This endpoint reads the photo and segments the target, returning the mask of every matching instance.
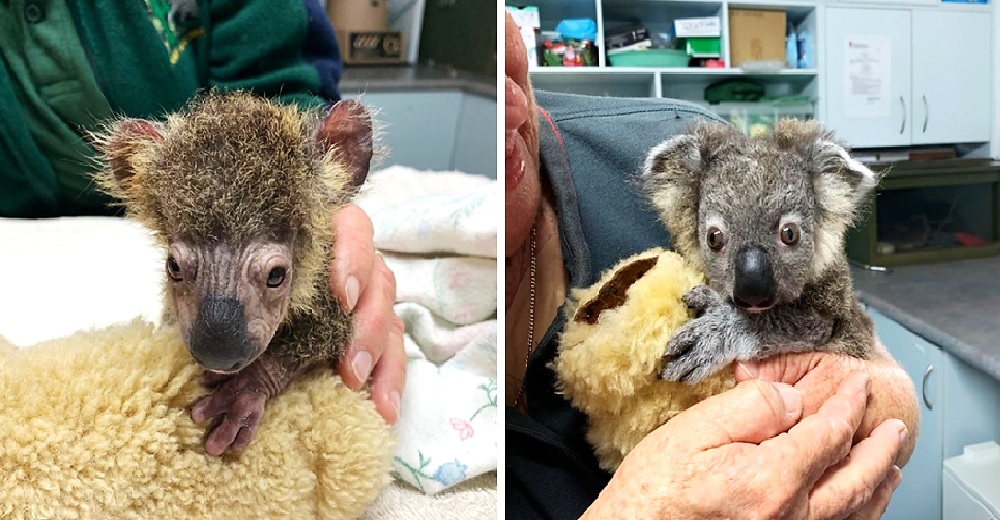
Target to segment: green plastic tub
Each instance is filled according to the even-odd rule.
[[[663,49],[641,49],[609,53],[607,57],[611,66],[618,67],[687,67],[690,58],[685,50]]]

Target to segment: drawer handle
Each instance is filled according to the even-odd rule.
[[[922,95],[923,101],[925,108],[925,120],[923,124],[923,132],[925,133],[927,128],[929,117],[929,104],[928,106],[926,95]]]
[[[903,96],[900,96],[900,100],[902,109],[902,115],[903,115],[901,127],[899,134],[903,134],[905,128],[906,122],[906,107],[905,102]]]
[[[933,410],[933,405],[928,399],[926,392],[927,385],[928,379],[934,369],[933,365],[929,364],[925,370],[922,381],[922,388],[921,390],[924,403],[929,410]]]

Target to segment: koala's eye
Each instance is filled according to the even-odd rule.
[[[274,267],[269,273],[266,282],[267,287],[272,288],[276,288],[280,286],[284,280],[286,275],[286,269],[283,267]]]
[[[712,227],[708,229],[707,236],[707,243],[710,249],[717,251],[721,249],[724,245],[725,241],[724,233],[716,227]]]
[[[789,246],[797,244],[800,237],[800,229],[795,223],[787,223],[782,226],[780,230],[780,238],[783,243]]]
[[[173,257],[167,257],[166,268],[168,276],[173,280],[178,282],[183,280],[181,273],[181,269],[179,265]]]

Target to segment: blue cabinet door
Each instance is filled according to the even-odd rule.
[[[887,520],[935,520],[941,518],[942,470],[942,453],[943,367],[944,355],[940,348],[925,341],[896,322],[877,312],[868,309],[875,322],[876,332],[891,354],[906,371],[913,382],[920,405],[921,420],[917,443],[908,464],[903,468],[903,479],[892,500],[883,518]]]

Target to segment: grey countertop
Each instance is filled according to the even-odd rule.
[[[431,90],[458,90],[477,95],[497,99],[496,79],[444,66],[416,65],[395,65],[393,66],[348,66],[344,68],[340,83],[340,90],[344,93],[389,92]]]
[[[942,349],[1000,380],[1000,256],[992,258],[893,268],[887,273],[868,271],[858,267],[852,268],[855,291],[861,300]]]

